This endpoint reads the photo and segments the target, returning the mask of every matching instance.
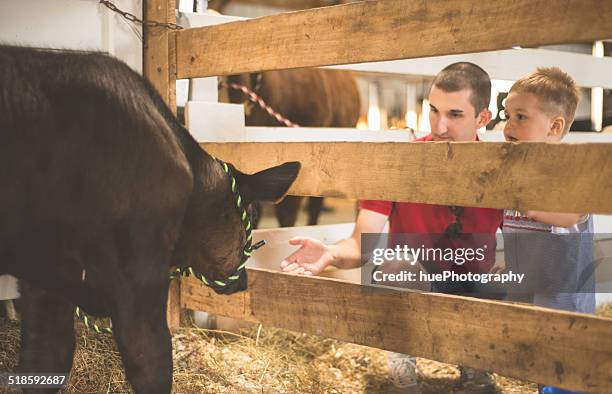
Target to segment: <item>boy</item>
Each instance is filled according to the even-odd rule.
[[[529,211],[522,214],[516,211],[505,211],[503,224],[505,257],[508,268],[516,272],[523,271],[535,285],[529,290],[534,291],[533,303],[539,306],[588,313],[595,313],[594,283],[591,273],[593,257],[593,226],[591,214],[584,214]],[[507,98],[505,109],[507,121],[503,132],[507,141],[532,141],[549,142],[560,141],[568,132],[574,118],[579,96],[573,79],[557,67],[542,68],[519,79],[512,87]],[[541,387],[540,393],[572,393],[553,387]]]

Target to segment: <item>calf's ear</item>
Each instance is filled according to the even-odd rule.
[[[245,174],[237,170],[234,170],[239,190],[244,200],[248,203],[255,201],[267,201],[276,202],[283,198],[297,177],[301,167],[300,162],[286,162],[280,165],[266,169],[251,175]]]

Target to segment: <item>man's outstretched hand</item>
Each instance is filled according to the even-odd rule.
[[[281,270],[286,273],[309,275],[318,275],[329,265],[333,262],[334,258],[330,250],[329,246],[316,239],[308,237],[295,237],[289,240],[289,244],[294,245],[299,245],[300,248],[283,260],[280,265]]]

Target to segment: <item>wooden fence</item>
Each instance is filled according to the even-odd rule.
[[[588,392],[612,392],[612,320],[590,316],[529,306],[439,294],[388,290],[375,292],[357,284],[322,278],[293,276],[261,269],[249,269],[249,291],[220,297],[190,278],[174,284],[169,297],[169,325],[178,326],[181,308],[194,309],[438,360],[491,370],[507,376]],[[212,26],[171,31],[153,27],[145,32],[144,61],[145,74],[174,109],[176,79],[302,67],[381,61],[563,43],[584,42],[612,38],[612,3],[595,0],[569,0],[557,3],[530,0],[500,1],[454,0],[421,2],[401,0],[393,1],[369,1],[288,13]],[[405,201],[501,208],[541,209],[612,214],[612,144],[483,143],[433,143],[429,144],[314,142],[244,143],[206,143],[203,148],[249,172],[290,160],[302,161],[304,169],[292,188],[291,194]],[[175,0],[148,0],[145,4],[145,19],[175,22]],[[382,180],[377,169],[384,167],[386,178]]]

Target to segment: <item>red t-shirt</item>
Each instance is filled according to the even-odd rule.
[[[483,248],[485,259],[481,262],[466,262],[460,265],[443,261],[433,261],[434,267],[425,260],[424,264],[430,271],[451,269],[459,273],[472,272],[487,273],[495,262],[495,248],[496,244],[495,235],[503,220],[503,210],[488,208],[465,207],[461,218],[462,230],[458,239],[450,239],[443,235],[450,224],[455,223],[455,216],[448,206],[418,203],[384,201],[380,200],[364,200],[359,203],[360,208],[380,213],[389,216],[389,234],[420,234],[416,236],[408,236],[412,243],[418,243],[410,247],[417,248],[423,246],[427,248],[469,248],[474,249]],[[431,135],[430,135],[415,141],[432,141]]]

